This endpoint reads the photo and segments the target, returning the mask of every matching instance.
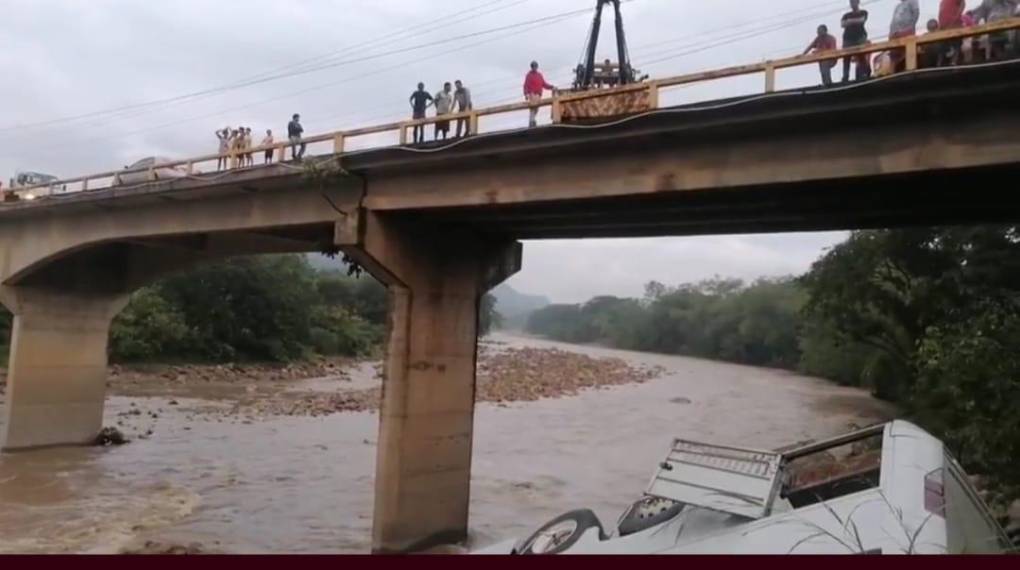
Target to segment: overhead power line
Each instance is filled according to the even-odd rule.
[[[45,127],[91,119],[120,115],[134,111],[130,116],[137,116],[155,108],[159,108],[178,103],[196,100],[253,85],[284,78],[288,70],[303,72],[318,70],[307,67],[312,63],[325,61],[342,54],[348,56],[371,49],[400,42],[490,14],[523,4],[532,0],[521,0],[508,4],[509,0],[494,0],[490,2],[452,14],[447,14],[435,19],[399,30],[371,40],[343,48],[339,50],[297,62],[218,86],[176,96],[79,114],[30,123],[0,127],[0,132]]]

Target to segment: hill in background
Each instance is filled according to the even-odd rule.
[[[523,330],[529,316],[534,312],[550,305],[551,301],[547,297],[539,295],[530,295],[519,292],[509,285],[504,284],[496,288],[492,293],[497,301],[496,310],[503,318],[503,328],[511,330]]]

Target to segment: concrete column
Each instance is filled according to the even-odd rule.
[[[479,237],[396,223],[368,213],[355,257],[390,288],[391,306],[377,458],[373,551],[383,553],[418,551],[438,545],[463,542],[467,538],[475,393],[478,310],[481,297],[491,288],[520,269],[521,245],[509,240],[484,240]]]
[[[64,294],[40,289],[3,286],[0,290],[0,299],[14,314],[13,329],[8,370],[6,402],[0,434],[0,449],[13,450],[63,445],[77,445],[90,443],[102,428],[107,372],[107,344],[111,321],[127,302],[127,295]]]

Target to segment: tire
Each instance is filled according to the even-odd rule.
[[[592,510],[584,509],[567,513],[551,521],[542,527],[524,542],[516,554],[523,555],[553,555],[560,554],[570,549],[588,531],[592,528],[598,528],[600,541],[607,539],[600,521]],[[549,531],[555,531],[555,536],[548,536]],[[539,546],[539,551],[535,552],[535,546]]]

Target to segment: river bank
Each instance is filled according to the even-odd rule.
[[[0,552],[180,552],[311,553],[366,552],[369,547],[378,415],[371,405],[317,415],[298,409],[253,409],[263,399],[290,402],[378,389],[378,363],[347,361],[323,377],[298,379],[277,370],[256,378],[228,371],[224,380],[199,370],[121,371],[112,376],[105,423],[121,422],[134,442],[119,448],[54,450],[0,457]],[[640,492],[673,436],[768,448],[835,435],[853,424],[863,425],[888,418],[895,412],[864,392],[789,373],[682,358],[567,345],[497,335],[483,346],[479,378],[480,403],[476,412],[471,518],[473,546],[524,534],[551,518],[572,508],[591,507],[605,520],[612,521]]]

